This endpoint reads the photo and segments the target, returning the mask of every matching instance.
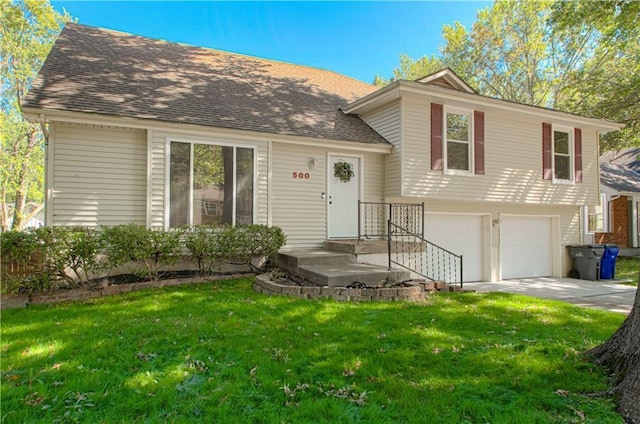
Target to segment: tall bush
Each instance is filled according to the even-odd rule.
[[[134,266],[133,272],[137,275],[156,282],[162,275],[162,268],[169,265],[175,264],[182,254],[182,247],[180,241],[183,230],[166,231],[158,228],[147,228],[140,225],[127,224],[111,227],[103,227],[102,232],[109,264],[114,268],[132,262]]]

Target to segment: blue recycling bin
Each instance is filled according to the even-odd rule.
[[[604,251],[601,261],[600,266],[600,279],[615,279],[615,269],[616,259],[619,252],[619,248],[615,245],[605,245],[607,244],[603,245]]]

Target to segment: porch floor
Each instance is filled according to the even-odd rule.
[[[405,281],[410,279],[410,274],[407,270],[395,269],[390,269],[386,267],[361,263],[356,263],[354,253],[331,251],[323,249],[315,249],[287,252],[281,252],[276,265],[286,269],[293,274],[311,281],[319,285],[333,287],[346,286],[357,281],[366,284],[377,284],[385,280]]]

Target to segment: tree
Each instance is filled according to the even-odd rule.
[[[621,122],[626,125],[625,129],[603,136],[601,145],[603,150],[610,150],[633,146],[640,146],[640,27],[637,23],[640,19],[640,2],[629,0],[606,0],[595,2],[557,2],[553,5],[552,24],[556,31],[594,31],[597,35],[597,41],[590,56],[582,68],[575,71],[571,76],[570,95],[566,96],[563,108],[574,112]]]
[[[445,44],[440,47],[440,56],[428,58],[430,64],[440,63],[451,68],[481,94],[522,103],[565,110],[571,112],[626,123],[624,130],[604,135],[601,139],[601,150],[640,144],[640,24],[640,2],[631,0],[607,0],[599,2],[582,2],[513,0],[496,2],[490,7],[478,12],[477,19],[470,30],[458,23],[443,26]],[[422,63],[402,54],[399,67],[394,70],[394,78],[410,79],[421,73]],[[387,81],[377,75],[375,83],[384,85]]]
[[[446,43],[441,49],[443,61],[482,94],[503,99],[532,105],[555,108],[562,100],[566,89],[571,82],[569,77],[571,71],[581,66],[594,39],[594,31],[573,32],[569,31],[553,31],[548,24],[552,4],[549,0],[541,1],[496,1],[492,7],[480,11],[470,32],[459,23],[443,26],[443,33]]]
[[[576,79],[578,84],[577,91],[582,90],[583,96],[577,95],[575,101],[568,105],[574,109],[606,118],[618,120],[628,125],[625,129],[609,136],[605,140],[609,147],[620,147],[628,145],[640,145],[640,29],[637,23],[640,19],[640,2],[629,0],[609,0],[596,2],[560,2],[556,4],[553,17],[555,24],[561,29],[591,27],[596,29],[601,36],[599,45],[585,67],[592,69],[590,79]],[[624,323],[607,341],[586,353],[588,357],[612,371],[614,387],[609,393],[618,399],[618,411],[628,423],[640,424],[640,290],[637,290],[633,308]],[[640,272],[637,280],[640,286]]]
[[[44,138],[40,124],[25,121],[20,110],[21,102],[63,26],[71,17],[66,13],[60,14],[53,9],[48,1],[36,0],[5,0],[0,3],[0,74],[1,78],[0,115],[0,130],[2,145],[0,156],[1,169],[0,176],[0,202],[2,211],[0,215],[0,226],[4,229],[21,229],[29,219],[25,214],[25,208],[28,202],[43,203],[44,162]]]
[[[640,290],[637,290],[634,305],[631,312],[622,325],[606,342],[585,353],[588,357],[592,358],[595,362],[608,368],[613,373],[613,388],[607,393],[618,398],[618,411],[628,423],[639,424],[640,420]],[[640,285],[640,274],[638,281]]]
[[[383,87],[393,81],[398,80],[415,80],[443,69],[445,66],[441,59],[435,56],[423,56],[420,58],[415,60],[406,54],[400,54],[400,65],[393,70],[393,77],[389,80],[379,75],[375,75],[373,84],[379,87]]]

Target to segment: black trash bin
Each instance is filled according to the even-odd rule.
[[[600,265],[605,249],[602,245],[577,245],[573,246],[567,246],[570,255],[573,259],[573,266],[569,274],[570,278],[577,278],[587,280],[598,280],[600,276]]]
[[[601,260],[600,269],[600,279],[615,279],[615,269],[616,259],[619,252],[619,248],[615,245],[606,244],[601,246],[605,247],[604,248],[604,252]]]

